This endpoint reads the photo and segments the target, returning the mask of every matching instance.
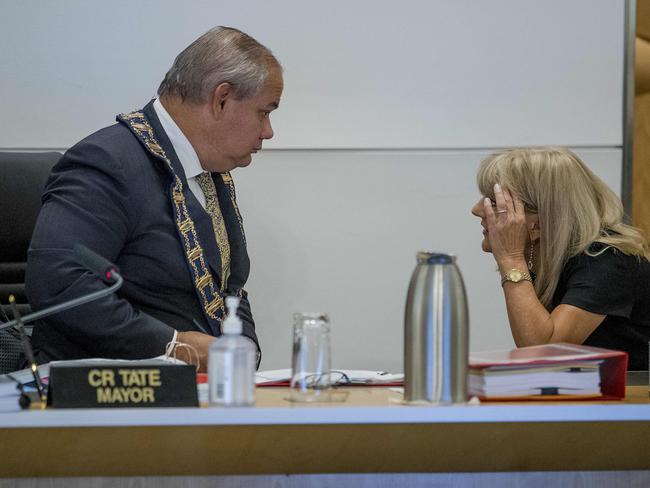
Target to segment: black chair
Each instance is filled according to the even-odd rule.
[[[25,295],[25,273],[28,249],[37,216],[41,206],[41,194],[48,176],[53,166],[60,158],[62,154],[55,152],[29,153],[0,152],[0,306],[0,322],[7,321],[12,315],[6,313],[9,294],[14,294],[20,314],[25,315],[31,311]],[[16,370],[23,346],[13,332],[1,331],[0,336],[0,374]]]

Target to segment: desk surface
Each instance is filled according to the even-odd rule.
[[[0,414],[0,429],[46,427],[188,426],[197,425],[273,425],[336,424],[383,424],[528,422],[650,421],[648,386],[628,387],[625,401],[605,402],[584,401],[576,402],[485,402],[479,405],[427,406],[403,405],[401,393],[389,388],[375,387],[340,388],[336,391],[348,397],[343,401],[322,402],[310,404],[289,402],[287,388],[258,388],[256,394],[256,407],[250,408],[167,408],[62,409],[32,410]]]
[[[650,409],[647,386],[632,386],[624,402],[485,403],[477,406],[403,406],[400,394],[385,388],[348,388],[347,402],[308,405],[286,402],[287,390],[283,388],[258,389],[256,408],[34,410],[0,415],[0,476],[108,476],[304,473],[497,471],[627,469],[650,469]],[[40,460],[36,465],[24,461],[31,458]]]

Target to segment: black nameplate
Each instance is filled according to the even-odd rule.
[[[82,361],[51,363],[48,387],[48,405],[55,408],[130,407],[195,407],[199,405],[197,392],[195,367],[191,365],[177,365],[154,360],[150,361],[95,361]]]

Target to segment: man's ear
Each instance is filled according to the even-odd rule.
[[[227,101],[232,97],[232,84],[225,82],[218,85],[213,89],[211,101],[211,106],[212,110],[215,115],[220,113],[224,111],[226,106]]]

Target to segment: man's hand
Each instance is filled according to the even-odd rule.
[[[209,348],[215,337],[203,333],[192,331],[178,332],[176,341],[191,346],[194,350],[183,346],[177,346],[175,351],[177,358],[189,364],[194,362],[196,359],[196,355],[194,349],[198,355],[199,363],[199,372],[203,373],[207,371],[208,357]]]

